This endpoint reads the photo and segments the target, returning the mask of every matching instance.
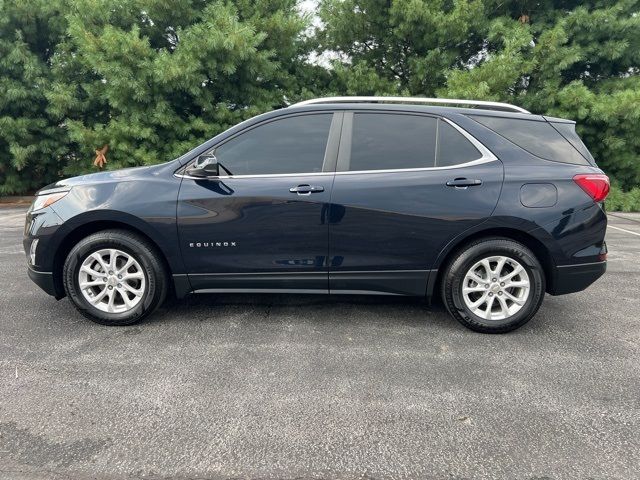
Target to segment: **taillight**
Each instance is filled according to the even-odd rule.
[[[608,194],[610,189],[610,185],[608,176],[601,174],[578,174],[573,177],[573,180],[596,202],[600,202],[604,201]]]

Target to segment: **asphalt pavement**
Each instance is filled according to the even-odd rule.
[[[341,297],[239,294],[197,295],[167,304],[143,324],[120,328],[103,327],[81,318],[66,299],[56,302],[28,280],[21,242],[24,208],[1,208],[0,219],[0,479],[208,479],[241,478],[271,479],[494,478],[522,479],[537,478],[639,478],[640,465],[640,215],[611,216],[607,237],[610,252],[607,274],[583,293],[547,298],[536,317],[524,327],[508,335],[483,335],[466,330],[439,308],[411,298]]]

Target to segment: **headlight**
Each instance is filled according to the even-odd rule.
[[[70,189],[66,189],[64,190],[58,190],[44,193],[37,195],[33,203],[32,211],[39,210],[47,207],[60,200],[69,193]]]

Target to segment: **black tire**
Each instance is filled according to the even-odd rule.
[[[446,268],[441,284],[442,299],[449,313],[467,328],[482,333],[505,333],[516,329],[528,322],[537,312],[543,300],[545,291],[545,276],[541,264],[531,250],[521,243],[506,238],[495,237],[476,240],[465,247],[456,254]],[[465,304],[462,291],[465,275],[476,263],[483,259],[492,256],[500,256],[507,257],[516,261],[522,266],[528,275],[530,286],[528,297],[520,309],[511,316],[498,320],[488,320],[477,315]],[[491,309],[486,305],[485,309],[488,313]]]
[[[153,245],[139,235],[125,230],[103,230],[88,236],[75,245],[66,258],[63,268],[63,284],[68,297],[77,310],[85,317],[99,324],[111,326],[122,326],[137,323],[150,314],[161,305],[165,298],[168,285],[167,274],[162,261]],[[127,311],[118,313],[105,312],[97,308],[88,301],[82,293],[79,284],[79,272],[83,262],[93,253],[102,249],[117,249],[133,257],[139,264],[144,275],[145,283],[144,291],[136,306]]]

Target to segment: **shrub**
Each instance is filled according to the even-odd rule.
[[[611,190],[605,202],[606,209],[609,211],[634,212],[640,212],[640,187],[635,187],[626,192],[614,185]]]

